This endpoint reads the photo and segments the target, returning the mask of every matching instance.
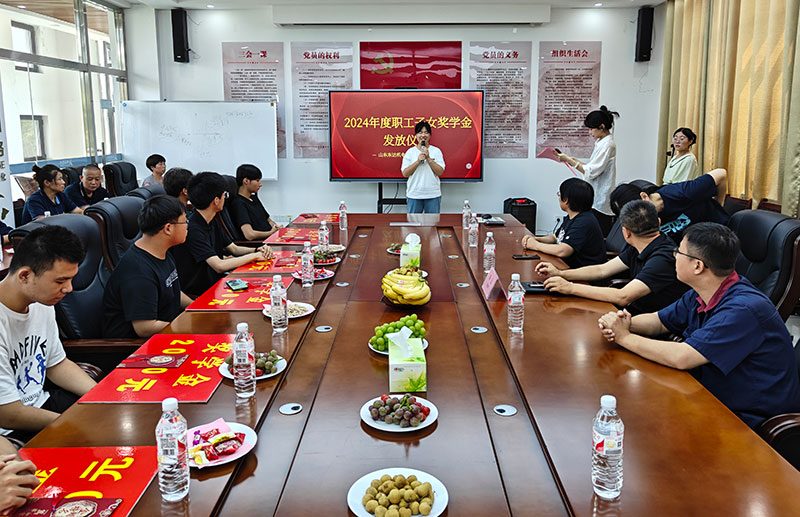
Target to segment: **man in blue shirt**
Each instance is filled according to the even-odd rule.
[[[109,193],[101,185],[102,171],[96,164],[89,164],[83,168],[80,181],[69,186],[65,189],[65,193],[79,208],[85,208],[109,197]]]
[[[610,312],[599,319],[599,325],[606,338],[643,357],[674,368],[687,370],[714,395],[752,428],[774,415],[800,411],[800,385],[790,336],[783,321],[771,301],[747,280],[736,273],[733,268],[741,244],[731,229],[715,223],[698,223],[687,229],[679,247],[675,249],[677,278],[693,288],[675,303],[657,312],[631,317],[627,311]],[[683,334],[683,343],[648,338],[667,332]]]

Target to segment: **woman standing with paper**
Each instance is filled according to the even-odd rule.
[[[604,236],[608,235],[614,221],[609,199],[610,193],[616,182],[616,147],[611,131],[615,117],[619,117],[619,113],[610,111],[603,105],[599,110],[595,110],[589,113],[584,120],[584,124],[589,130],[589,134],[595,141],[592,153],[588,161],[584,163],[575,158],[562,153],[557,154],[559,160],[569,164],[583,174],[584,179],[592,185],[595,193],[592,211],[600,225]]]
[[[440,176],[444,173],[445,167],[443,155],[439,148],[428,145],[431,137],[431,127],[429,123],[423,120],[415,124],[415,136],[417,145],[409,149],[403,157],[401,169],[403,177],[408,178],[406,193],[408,213],[439,213],[441,201]]]

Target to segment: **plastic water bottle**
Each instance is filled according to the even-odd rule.
[[[512,280],[508,288],[508,305],[507,309],[508,315],[508,326],[510,331],[515,332],[522,332],[524,325],[524,298],[525,292],[520,281],[520,276],[517,272],[511,275]]]
[[[470,204],[468,200],[464,200],[464,206],[462,210],[462,229],[467,230],[469,229],[472,213]]]
[[[495,267],[495,253],[496,245],[495,241],[493,237],[493,232],[487,232],[486,237],[484,244],[483,251],[483,266],[484,272],[488,272]]]
[[[237,334],[233,343],[233,373],[235,389],[237,397],[242,398],[249,398],[255,394],[255,356],[254,343],[249,333],[248,324],[243,322],[237,324]]]
[[[312,287],[314,280],[314,275],[313,254],[311,250],[311,246],[310,241],[305,241],[301,259],[301,273],[302,287]]]
[[[273,284],[270,290],[271,320],[273,328],[273,332],[282,332],[288,329],[288,313],[287,292],[281,280],[280,274],[273,277]]]
[[[320,223],[319,232],[319,245],[321,251],[327,252],[329,248],[329,230],[325,221],[324,220]]]
[[[347,208],[344,200],[341,200],[339,207],[339,226],[340,230],[347,230]]]
[[[469,228],[468,235],[468,241],[469,247],[473,248],[477,248],[478,244],[478,222],[476,217],[473,213],[470,218]]]
[[[167,398],[162,401],[162,415],[157,425],[156,430],[159,487],[163,499],[167,501],[178,501],[182,499],[188,494],[190,481],[189,466],[187,459],[187,420],[178,412],[178,402],[176,398]]]
[[[616,398],[611,395],[602,395],[601,400],[601,407],[593,420],[592,480],[594,492],[603,499],[616,499],[620,494],[623,483],[623,451],[624,425],[616,410]]]

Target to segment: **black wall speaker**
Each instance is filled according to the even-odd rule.
[[[189,48],[187,26],[187,15],[185,9],[171,9],[173,47],[174,61],[188,63],[189,61]]]
[[[637,32],[635,52],[635,62],[649,61],[651,58],[654,8],[650,7],[643,7],[638,10],[638,17]]]

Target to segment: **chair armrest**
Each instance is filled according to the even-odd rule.
[[[756,429],[757,433],[778,453],[797,469],[800,469],[800,413],[788,413],[769,418],[759,425]]]
[[[618,256],[620,253],[621,252],[609,251],[607,249],[606,254],[606,256],[609,260],[614,258]]]
[[[87,339],[65,340],[62,343],[66,352],[70,352],[81,353],[90,352],[102,354],[108,354],[123,353],[130,354],[142,345],[145,340],[141,338],[137,339]]]
[[[630,279],[621,279],[617,278],[615,279],[611,279],[608,284],[608,287],[617,288],[615,289],[620,289],[626,286],[630,281]]]

